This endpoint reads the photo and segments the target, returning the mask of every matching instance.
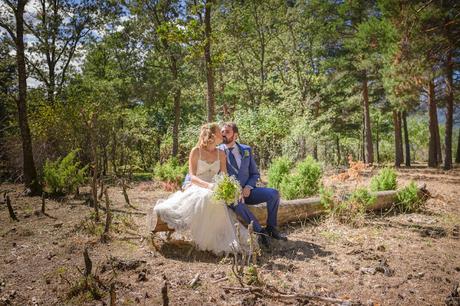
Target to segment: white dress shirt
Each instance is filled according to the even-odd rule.
[[[237,145],[235,145],[232,150],[231,150],[234,156],[237,163],[239,169],[241,167],[242,157],[240,153],[239,149]]]

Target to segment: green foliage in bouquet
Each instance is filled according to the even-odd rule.
[[[80,162],[76,160],[77,158],[76,154],[79,150],[77,149],[72,151],[62,159],[60,158],[54,161],[46,160],[43,170],[43,177],[45,186],[49,193],[56,195],[68,194],[75,191],[77,187],[84,183],[85,179],[85,174],[89,166],[81,167]]]
[[[283,179],[284,178],[289,175],[289,173],[292,167],[292,161],[286,157],[279,157],[275,159],[272,162],[268,171],[268,187],[279,189],[281,183]]]
[[[395,190],[397,187],[397,175],[394,169],[390,168],[382,168],[377,175],[372,177],[370,185],[372,191],[376,191]]]
[[[215,200],[224,202],[228,205],[233,204],[237,202],[241,194],[241,187],[239,183],[235,177],[224,174],[218,174],[215,178],[215,182],[214,193],[213,195]]]
[[[154,169],[154,178],[162,182],[171,183],[175,184],[180,185],[186,174],[188,170],[187,165],[180,165],[177,159],[173,157],[164,163],[157,163]]]
[[[411,181],[408,186],[405,187],[398,191],[396,196],[397,198],[397,208],[403,212],[413,212],[419,210],[423,203],[424,203],[423,199],[419,195],[419,191],[417,186],[415,182]]]
[[[313,157],[309,156],[306,159],[298,164],[294,172],[287,176],[282,179],[279,189],[282,197],[288,200],[291,199],[307,197],[318,193],[320,185],[320,181],[322,174],[321,166]]]

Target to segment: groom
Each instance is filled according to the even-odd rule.
[[[286,238],[280,235],[277,229],[277,214],[280,198],[278,191],[271,188],[256,187],[256,183],[260,176],[253,156],[251,147],[236,142],[238,138],[238,128],[236,124],[232,122],[228,122],[223,125],[221,131],[223,138],[223,144],[218,147],[226,152],[227,160],[227,173],[236,177],[242,188],[242,198],[236,206],[231,207],[248,224],[253,220],[254,231],[261,234],[260,241],[265,247],[269,246],[268,236],[278,240],[286,240]],[[249,209],[247,205],[254,205],[264,202],[267,204],[267,225],[264,230],[258,221]]]

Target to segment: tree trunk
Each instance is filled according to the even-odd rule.
[[[429,129],[430,137],[429,142],[429,146],[428,167],[438,167],[437,141],[437,134],[436,130],[438,130],[437,109],[436,105],[434,89],[434,85],[433,81],[430,81],[429,84],[428,96],[429,108]]]
[[[174,95],[174,115],[173,134],[172,132],[173,140],[172,155],[177,157],[179,150],[179,127],[181,112],[181,91],[178,87],[178,89],[176,89],[176,93]]]
[[[315,143],[313,147],[313,158],[316,160],[318,160],[318,145]]]
[[[457,149],[455,161],[456,163],[460,163],[460,127],[458,133],[458,138]]]
[[[380,138],[379,131],[379,126],[377,126],[376,131],[376,151],[377,163],[380,163],[379,145]]]
[[[405,153],[405,165],[408,167],[412,166],[411,165],[411,159],[410,146],[408,130],[407,121],[407,115],[406,111],[403,111],[402,113],[402,117],[404,133]]]
[[[53,61],[48,63],[49,71],[49,83],[47,87],[47,96],[48,102],[52,105],[54,104],[55,100],[55,82],[56,84],[55,69]]]
[[[213,122],[215,119],[215,105],[214,82],[213,67],[212,63],[211,50],[211,13],[213,2],[213,0],[207,0],[205,7],[205,15],[204,19],[205,27],[205,44],[204,51],[206,71],[207,85],[207,118],[208,122]]]
[[[336,136],[336,145],[337,161],[337,165],[340,165],[341,163],[341,157],[340,144],[340,140],[338,136]]]
[[[98,169],[97,143],[97,129],[96,131],[97,118],[95,114],[93,114],[91,119],[90,132],[91,149],[92,157],[92,173],[91,192],[95,213],[95,221],[99,223],[99,215],[97,191]]]
[[[18,0],[17,4],[17,8],[15,12],[16,26],[16,37],[15,41],[16,49],[16,56],[18,75],[18,92],[19,92],[17,101],[18,114],[22,143],[24,182],[26,187],[30,189],[30,195],[40,195],[42,192],[38,179],[33,156],[32,143],[28,121],[27,106],[27,76],[25,60],[24,31],[24,10],[27,0]]]
[[[373,163],[373,152],[372,135],[370,115],[369,105],[368,86],[367,74],[364,71],[364,77],[362,85],[363,86],[362,90],[363,90],[362,94],[363,98],[363,105],[364,127],[364,131],[365,135],[363,141],[364,139],[364,145],[366,152],[365,159],[366,163],[371,164]]]
[[[439,123],[438,118],[436,113],[436,120],[437,122],[435,131],[436,133],[436,141],[437,159],[438,165],[441,165],[443,161],[442,153],[442,149],[440,135],[439,127]]]
[[[172,135],[173,139],[172,156],[176,156],[179,152],[179,127],[181,112],[181,97],[182,93],[179,84],[179,71],[177,67],[177,61],[175,56],[171,54],[170,58],[171,62],[171,72],[173,76],[175,82],[174,87],[174,116],[173,133]]]
[[[400,116],[398,111],[394,110],[393,112],[394,128],[395,148],[395,167],[399,167],[403,160],[402,144],[402,140],[401,125]]]
[[[360,161],[361,159],[364,163],[368,162],[366,160],[365,138],[365,132],[364,115],[362,118],[362,119],[361,139],[360,140],[360,152],[361,158],[359,158]]]
[[[450,49],[447,55],[446,64],[446,78],[447,82],[446,87],[446,110],[445,137],[445,150],[444,169],[448,170],[452,168],[452,141],[453,119],[453,110],[454,112],[453,103],[454,98],[453,93],[453,70],[452,53],[452,49]]]
[[[399,132],[399,137],[400,141],[399,142],[400,161],[402,164],[404,160],[403,141],[403,131],[402,116],[402,112],[400,111],[398,111]]]

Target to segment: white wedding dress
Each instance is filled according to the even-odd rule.
[[[207,250],[219,255],[223,253],[242,252],[248,252],[248,230],[241,224],[239,227],[239,239],[235,225],[238,221],[234,212],[227,207],[225,203],[214,200],[212,190],[191,184],[183,191],[179,191],[173,194],[168,199],[159,200],[153,209],[156,214],[172,228],[179,232],[190,230],[191,238],[200,250]],[[220,160],[218,159],[212,163],[208,163],[201,159],[201,154],[198,160],[196,176],[207,182],[212,182],[214,177],[220,171]]]

